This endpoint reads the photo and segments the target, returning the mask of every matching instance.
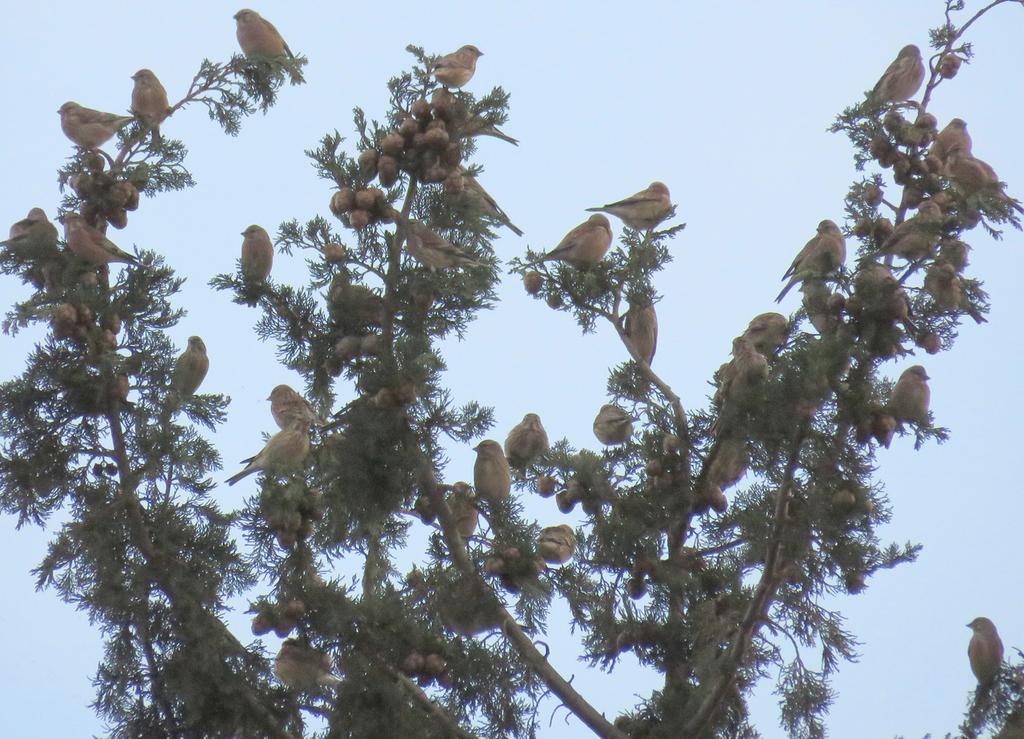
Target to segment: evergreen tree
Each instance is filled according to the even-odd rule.
[[[221,457],[203,433],[224,421],[227,398],[202,391],[206,349],[199,338],[180,356],[166,333],[184,314],[173,302],[183,280],[156,252],[139,249],[115,269],[77,242],[73,224],[61,240],[31,213],[0,251],[0,269],[34,288],[7,313],[6,332],[49,324],[20,376],[0,385],[0,503],[22,523],[45,525],[60,508],[70,513],[36,572],[39,583],[87,612],[105,635],[106,655],[95,678],[97,710],[116,736],[533,736],[543,728],[541,707],[551,694],[595,734],[606,737],[755,736],[746,701],[759,679],[778,668],[782,727],[791,736],[824,737],[833,674],[856,648],[840,614],[821,605],[826,594],[860,592],[875,572],[915,560],[918,545],[885,543],[877,531],[894,513],[877,474],[879,448],[910,434],[918,447],[947,439],[928,411],[926,371],[910,368],[894,385],[879,370],[888,358],[952,350],[964,317],[983,324],[989,299],[967,265],[969,232],[1020,228],[1020,207],[982,161],[926,111],[931,98],[973,53],[965,33],[1000,0],[958,22],[964,3],[946,0],[946,23],[933,31],[918,103],[905,100],[900,61],[865,99],[841,112],[832,128],[852,141],[857,173],[840,227],[824,220],[786,277],[804,296],[795,315],[761,314],[734,340],[732,356],[714,375],[715,397],[706,409],[686,409],[663,368],[656,369],[658,278],[685,229],[659,184],[604,210],[628,225],[609,252],[603,216],[595,216],[549,254],[530,252],[508,264],[527,291],[589,332],[608,321],[629,358],[609,371],[608,401],[594,421],[598,450],[553,442],[529,416],[501,447],[490,408],[446,385],[443,341],[463,335],[478,312],[494,307],[503,267],[492,246],[498,229],[518,230],[477,181],[476,138],[506,135],[510,96],[499,87],[480,97],[457,87],[473,48],[443,58],[411,45],[412,67],[388,82],[389,110],[380,122],[355,109],[353,138],[332,131],[307,153],[327,187],[332,216],[286,221],[273,239],[282,255],[305,255],[309,280],[295,287],[273,275],[262,231],[251,226],[235,273],[216,275],[210,285],[260,313],[255,336],[276,346],[281,363],[304,378],[303,398],[279,387],[270,397],[279,430],[252,461],[259,491],[238,511],[222,511],[211,498]],[[115,154],[80,146],[58,173],[65,196],[58,211],[109,254],[107,225],[122,229],[144,196],[192,186],[185,146],[138,117],[119,131]],[[588,663],[611,671],[626,651],[664,678],[664,685],[623,716],[609,718],[550,664],[543,639],[554,599],[567,602]],[[232,136],[246,115],[272,108],[284,83],[300,84],[306,59],[288,55],[203,62],[186,96],[171,111],[199,104]],[[1024,711],[1024,664],[1017,653],[970,696],[961,734],[1014,736]],[[251,599],[252,632],[288,637],[275,659],[233,636],[222,621],[227,601],[241,594]],[[586,525],[543,527],[524,513],[525,499],[551,496],[563,514],[581,507]],[[450,445],[475,443],[478,457],[471,485],[446,464]],[[340,561],[360,564],[355,580],[322,577]],[[430,528],[426,552],[409,552],[409,541],[420,526]],[[820,670],[802,661],[799,647],[821,650]]]

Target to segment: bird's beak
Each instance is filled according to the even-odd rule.
[[[244,236],[245,234],[245,232],[239,232],[241,233],[239,234]]]
[[[478,451],[480,446],[479,444],[471,449],[474,451]]]
[[[268,401],[272,400],[271,399],[271,396],[269,396],[265,399]]]

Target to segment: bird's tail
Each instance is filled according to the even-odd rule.
[[[520,237],[524,236],[524,232],[516,226],[506,217],[504,219],[504,225],[512,231],[516,235]]]
[[[793,275],[788,282],[783,288],[774,301],[779,304],[792,288],[792,287],[802,280],[799,275]]]

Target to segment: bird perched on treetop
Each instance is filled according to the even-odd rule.
[[[255,11],[248,9],[242,9],[233,16],[236,21],[236,37],[241,48],[246,57],[261,56],[273,57],[286,55],[291,58],[295,57],[275,26]]]
[[[63,219],[65,230],[65,240],[69,249],[80,258],[94,265],[108,264],[114,262],[129,263],[135,265],[139,264],[136,257],[120,249],[99,230],[90,226],[86,222],[79,214],[71,212],[64,214]]]
[[[833,221],[826,219],[818,224],[816,235],[809,240],[798,254],[781,279],[790,279],[777,297],[775,302],[780,302],[795,284],[811,277],[820,278],[831,274],[845,262],[846,256],[845,240],[839,228]]]
[[[172,386],[181,396],[191,396],[197,391],[209,369],[209,361],[205,344],[199,336],[191,336],[188,340],[188,346],[176,361],[172,377]]]
[[[966,128],[967,124],[961,118],[953,118],[936,136],[927,154],[935,156],[944,162],[951,150],[958,149],[970,156],[972,149],[972,140]]]
[[[274,387],[267,399],[271,404],[271,410],[273,417],[279,428],[284,429],[295,426],[307,426],[311,425],[323,426],[327,423],[319,416],[308,401],[292,388],[284,383]]]
[[[996,628],[992,621],[985,617],[977,617],[967,625],[973,632],[969,643],[968,652],[970,666],[980,685],[987,686],[993,681],[1001,666],[1004,650],[1003,645]]]
[[[596,214],[589,217],[587,221],[577,226],[567,233],[555,247],[533,264],[546,261],[561,261],[579,269],[591,268],[600,262],[611,246],[612,236],[609,220],[604,215]]]
[[[28,212],[27,216],[11,225],[8,239],[0,243],[4,246],[34,250],[55,248],[58,240],[58,230],[48,219],[42,208],[34,207]]]
[[[131,109],[135,116],[151,129],[154,141],[159,140],[159,126],[170,115],[171,111],[166,90],[152,71],[144,68],[137,71],[132,77],[134,83],[131,100]]]
[[[768,312],[759,315],[752,319],[741,337],[752,345],[758,352],[767,357],[775,354],[785,341],[788,331],[788,321],[784,315],[774,312]]]
[[[475,73],[477,59],[484,54],[475,45],[465,45],[454,52],[443,56],[438,59],[434,68],[434,75],[437,80],[447,87],[460,88],[469,82]]]
[[[896,58],[887,68],[869,95],[869,101],[877,104],[891,102],[905,102],[915,95],[922,83],[925,75],[925,69],[919,47],[911,44],[902,48]]]
[[[304,461],[311,448],[307,429],[294,425],[271,436],[261,451],[253,457],[243,460],[246,464],[245,468],[227,480],[227,485],[233,485],[250,474],[260,471],[273,471],[298,468]]]
[[[589,212],[606,212],[619,218],[628,226],[639,231],[646,231],[652,229],[667,217],[672,209],[668,187],[660,182],[654,181],[647,188],[629,197],[600,207],[588,208]]]
[[[604,404],[594,420],[592,428],[597,439],[603,444],[609,446],[623,444],[629,439],[633,429],[633,417],[617,406],[610,404]]]
[[[131,116],[121,116],[84,107],[72,101],[67,101],[57,110],[61,117],[61,127],[66,136],[79,147],[86,149],[94,149],[100,147],[133,119]]]

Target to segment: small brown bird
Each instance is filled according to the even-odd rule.
[[[248,9],[242,9],[233,16],[236,21],[236,37],[241,48],[246,57],[260,56],[271,57],[286,55],[293,58],[293,54],[275,26],[255,11]]]
[[[477,59],[484,54],[474,45],[465,45],[454,52],[443,56],[438,59],[434,68],[434,75],[437,80],[447,87],[460,88],[469,82],[475,73]]]
[[[631,304],[624,317],[623,330],[637,356],[647,365],[651,365],[657,349],[658,327],[657,315],[653,303],[639,303]]]
[[[944,162],[951,150],[957,149],[968,155],[972,154],[972,140],[966,129],[967,124],[961,118],[953,118],[937,135],[929,150],[929,155],[933,155]]]
[[[889,405],[890,413],[899,421],[909,421],[925,427],[929,424],[930,389],[926,381],[930,379],[922,365],[914,365],[904,371],[893,388]]]
[[[304,645],[297,639],[291,638],[283,642],[274,662],[274,674],[286,686],[294,689],[315,692],[322,686],[337,685],[342,681],[330,673],[331,661],[328,655]]]
[[[908,296],[888,266],[872,261],[861,265],[854,277],[854,292],[862,302],[867,315],[885,320],[908,321],[910,308]]]
[[[919,48],[915,45],[908,45],[903,47],[896,58],[887,68],[869,95],[869,100],[874,103],[901,102],[906,101],[915,95],[924,80],[925,69]]]
[[[979,685],[988,686],[995,678],[1002,664],[1004,648],[994,623],[986,617],[976,617],[967,626],[973,631],[968,648],[968,655],[971,668],[978,681]]]
[[[478,497],[494,503],[508,499],[511,494],[511,469],[500,444],[492,440],[483,440],[474,449],[477,453],[474,469],[474,485]]]
[[[0,243],[5,246],[30,250],[51,250],[55,248],[59,237],[57,228],[48,219],[45,213],[41,208],[35,207],[30,210],[25,218],[18,221],[10,226],[8,239]]]
[[[548,261],[561,261],[579,269],[591,268],[600,262],[610,247],[612,240],[610,224],[606,217],[598,214],[589,217],[587,221],[577,226],[565,235],[558,245],[534,263]]]
[[[505,441],[504,451],[511,465],[520,468],[527,466],[533,458],[547,451],[549,447],[548,436],[538,415],[533,413],[527,413],[521,422],[510,431]]]
[[[205,344],[199,336],[191,336],[188,340],[188,346],[177,359],[175,365],[172,377],[172,388],[183,397],[191,396],[197,391],[204,379],[209,369],[209,361]]]
[[[453,492],[447,497],[447,503],[455,520],[456,528],[464,539],[473,535],[477,528],[479,520],[479,512],[475,506],[472,491],[466,483],[458,482],[453,487]]]
[[[732,345],[733,359],[718,369],[718,388],[714,397],[714,404],[720,406],[728,401],[739,401],[746,397],[768,377],[768,365],[766,357],[758,351],[750,341],[741,336],[734,339]]]
[[[523,236],[523,231],[513,224],[507,215],[498,205],[494,199],[473,176],[465,170],[461,170],[462,180],[466,195],[484,214],[507,227],[518,236]]]
[[[601,407],[593,423],[593,431],[597,439],[603,444],[607,446],[619,445],[624,443],[631,437],[634,419],[622,409],[612,404],[606,404]]]
[[[431,272],[458,266],[483,267],[484,265],[450,242],[442,237],[420,222],[410,218],[406,223],[407,229],[407,248],[411,256],[421,264],[429,268]]]
[[[707,479],[713,485],[724,491],[737,483],[742,478],[750,464],[750,459],[745,440],[736,438],[728,438],[719,442],[717,451],[709,469]]]
[[[992,189],[993,193],[1009,207],[1019,212],[1024,212],[1024,208],[1020,203],[1003,192],[998,175],[988,163],[970,154],[959,146],[953,146],[948,151],[946,158],[945,173],[965,194],[970,195],[986,189]]]
[[[511,144],[518,146],[519,142],[518,140],[506,134],[494,126],[486,123],[477,119],[470,119],[464,123],[460,130],[463,135],[467,137],[473,137],[484,136],[496,138]]]
[[[897,225],[891,234],[882,245],[881,250],[883,254],[891,254],[910,261],[922,259],[930,254],[939,241],[943,212],[933,200],[925,200],[920,203],[916,215]]]
[[[247,464],[244,469],[227,480],[227,485],[233,485],[245,477],[259,471],[273,471],[295,469],[301,466],[310,450],[308,431],[300,427],[291,427],[272,435],[258,455],[242,461]]]
[[[775,354],[785,342],[789,328],[786,317],[776,312],[768,312],[759,315],[752,319],[741,337],[752,345],[758,352],[767,357]]]
[[[655,181],[650,184],[647,188],[629,197],[600,207],[588,208],[589,212],[606,212],[619,218],[628,226],[638,231],[647,231],[654,228],[670,214],[672,207],[669,191],[665,184]]]
[[[144,68],[136,72],[132,77],[134,84],[131,99],[131,112],[151,129],[154,141],[159,139],[159,126],[171,113],[166,90],[152,71]]]
[[[71,212],[64,214],[63,219],[65,230],[65,241],[69,249],[80,258],[94,265],[108,264],[114,262],[130,263],[137,266],[138,262],[136,257],[120,249],[100,231],[88,225],[79,214]]]
[[[386,312],[384,299],[370,288],[358,283],[353,283],[348,276],[338,273],[333,278],[327,295],[329,303],[336,311],[354,324],[378,326],[382,325]]]
[[[61,127],[66,136],[78,146],[84,149],[96,149],[104,144],[126,125],[133,120],[133,116],[121,116],[84,107],[71,100],[63,104],[58,111],[61,117]]]
[[[241,233],[244,237],[241,249],[241,271],[245,281],[256,282],[265,281],[271,272],[274,253],[273,245],[267,232],[261,227],[255,224],[250,226]]]
[[[831,274],[845,262],[846,256],[845,240],[839,228],[833,221],[826,219],[818,224],[816,235],[809,240],[798,254],[782,279],[790,278],[774,302],[780,302],[794,285],[808,278],[822,278]]]
[[[319,416],[308,401],[292,388],[284,383],[274,387],[267,399],[271,404],[272,415],[279,428],[284,429],[297,426],[306,427],[311,425],[322,426],[326,425],[326,421]]]
[[[940,308],[949,311],[953,311],[959,309],[963,301],[964,296],[961,282],[954,267],[950,263],[936,262],[927,268],[923,287],[930,294]]]
[[[573,529],[565,523],[561,525],[543,528],[538,539],[538,552],[545,561],[552,564],[563,564],[571,559],[575,551],[577,542]]]

